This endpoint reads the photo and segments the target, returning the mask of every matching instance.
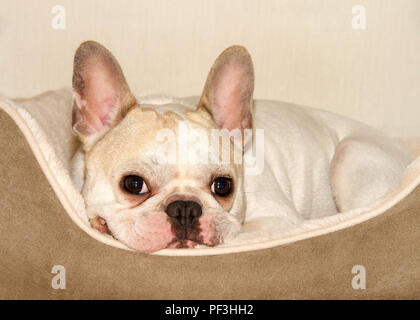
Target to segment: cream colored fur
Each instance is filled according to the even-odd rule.
[[[191,110],[178,103],[170,103],[162,108],[145,104],[139,106],[130,90],[116,58],[104,46],[92,41],[81,43],[75,54],[73,81],[74,94],[73,129],[82,143],[83,156],[76,154],[74,177],[86,202],[88,216],[93,227],[110,234],[133,249],[149,252],[172,247],[193,247],[199,244],[215,246],[235,237],[241,232],[241,225],[245,222],[244,232],[283,230],[294,228],[306,220],[315,219],[366,206],[383,197],[398,181],[414,156],[398,141],[387,137],[366,125],[329,113],[294,105],[253,99],[254,73],[251,57],[244,47],[232,46],[220,54],[210,71],[200,99]],[[231,133],[232,155],[238,150],[236,143],[252,129],[255,139],[244,138],[243,161],[239,164],[232,160],[220,163],[219,146],[212,145],[198,163],[185,163],[181,160],[189,155],[189,149],[180,149],[180,144],[188,143],[190,137],[184,136],[182,126],[204,132],[204,139],[194,145],[206,145],[215,129],[224,130]],[[174,163],[161,162],[162,133],[166,130],[172,134],[165,138],[168,145],[176,138]],[[257,174],[251,174],[243,163],[253,151],[255,142],[257,159],[263,159],[263,166]],[[198,216],[194,219],[189,210],[170,212],[171,205],[182,202],[185,206],[188,200],[196,205]],[[214,190],[216,181],[221,178],[230,180],[230,191],[224,197]],[[141,189],[133,192],[127,189],[127,181],[131,176],[141,181]],[[218,159],[219,163],[207,163],[209,157]],[[263,140],[258,139],[257,131],[264,131]]]

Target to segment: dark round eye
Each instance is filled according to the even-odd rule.
[[[145,180],[139,176],[133,175],[128,175],[123,178],[122,185],[125,191],[129,192],[129,193],[138,195],[141,194],[148,192],[147,184],[143,181]]]
[[[227,196],[231,193],[233,184],[231,178],[223,177],[219,177],[214,180],[211,186],[211,191],[215,194],[222,197]]]

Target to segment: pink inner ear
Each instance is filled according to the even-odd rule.
[[[83,83],[83,89],[81,93],[76,92],[75,94],[78,110],[75,111],[75,119],[77,122],[75,130],[85,135],[90,135],[100,131],[105,126],[110,125],[114,119],[116,110],[118,107],[118,91],[119,93],[118,81],[110,68],[113,69],[103,61],[91,58],[86,62],[86,68],[82,71]]]
[[[215,76],[213,80],[213,89],[211,94],[213,114],[216,123],[221,127],[229,130],[251,128],[250,100],[252,95],[252,76],[249,71],[249,66],[245,63],[241,61],[237,61],[231,59],[222,64],[215,72]]]

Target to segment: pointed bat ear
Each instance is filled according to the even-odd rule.
[[[231,130],[238,129],[242,131],[245,129],[252,129],[252,107],[254,84],[254,73],[252,60],[246,48],[239,46],[233,46],[226,49],[216,60],[209,73],[201,99],[199,104],[199,108],[206,109],[212,116],[218,126],[223,129]]]
[[[104,47],[98,43],[93,41],[88,41],[81,44],[77,50],[74,59],[73,82],[74,103],[73,106],[73,130],[77,134],[84,145],[84,149],[88,149],[108,131],[122,120],[128,110],[137,104],[135,97],[132,95],[119,64],[113,55]]]

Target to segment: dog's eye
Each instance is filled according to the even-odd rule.
[[[231,178],[223,177],[219,177],[214,180],[211,186],[211,191],[215,194],[222,197],[227,196],[231,193],[233,184]]]
[[[129,193],[138,195],[143,194],[148,192],[147,184],[143,181],[145,180],[139,176],[133,175],[129,175],[125,177],[124,177],[122,183],[123,181],[122,185],[125,191],[129,192]]]

